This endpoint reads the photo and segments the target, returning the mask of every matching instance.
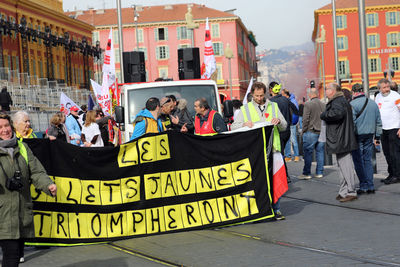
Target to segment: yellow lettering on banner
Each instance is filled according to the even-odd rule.
[[[231,164],[225,164],[218,166],[212,167],[213,174],[216,185],[216,190],[220,190],[235,186],[232,175]]]
[[[138,201],[140,200],[140,176],[136,176],[134,177],[122,178],[121,181],[121,188],[122,202],[124,203],[128,203]]]
[[[89,233],[89,238],[103,238],[107,237],[107,214],[93,213],[88,213],[87,216],[88,229]]]
[[[218,208],[217,201],[216,199],[206,199],[208,200],[199,201],[199,204],[201,216],[203,224],[203,225],[221,222],[221,221]]]
[[[73,238],[89,238],[88,227],[88,218],[87,213],[70,213],[68,214],[69,218],[69,229],[70,237]]]
[[[137,146],[136,148],[137,141],[129,143],[120,145],[119,153],[118,154],[118,166],[120,167],[124,167],[131,166],[139,164]]]
[[[140,161],[140,163],[145,163],[155,161],[157,160],[157,153],[156,149],[157,149],[156,143],[156,139],[153,135],[153,137],[148,137],[139,139],[138,142]]]
[[[177,185],[179,195],[192,194],[196,193],[196,184],[194,176],[194,171],[192,170],[184,170],[182,171],[176,171],[176,175]]]
[[[47,195],[43,192],[39,190],[36,190],[36,189],[32,183],[30,186],[31,197],[33,201],[44,202],[46,202],[47,198]]]
[[[213,177],[211,168],[204,168],[200,169],[195,169],[194,172],[196,183],[196,187],[197,193],[215,191],[215,183]]]
[[[168,135],[166,134],[162,135],[160,135],[156,136],[157,154],[157,161],[162,160],[169,159],[170,157],[170,151],[169,146]]]
[[[181,213],[181,209],[180,205],[171,205],[169,206],[165,206],[164,208],[165,222],[166,231],[170,231],[180,229],[184,228],[183,227],[183,223]]]
[[[114,237],[125,236],[126,234],[127,225],[126,216],[126,212],[118,212],[116,213],[112,213],[108,214],[107,223],[108,221],[107,227],[108,237]]]
[[[146,200],[151,199],[157,198],[161,198],[162,194],[160,193],[162,192],[161,181],[160,173],[156,173],[154,174],[150,174],[144,175],[145,191]]]
[[[81,204],[88,205],[101,205],[100,186],[100,181],[98,180],[81,180],[82,190],[82,199]]]
[[[55,179],[57,186],[57,201],[58,203],[79,204],[81,203],[81,180],[79,179],[71,178],[59,177],[55,177]]]
[[[200,226],[203,224],[202,223],[199,206],[197,202],[193,202],[189,203],[181,204],[181,208],[183,224],[184,224],[185,228],[192,227]]]
[[[52,226],[51,237],[54,238],[70,238],[69,233],[69,228],[68,213],[54,212],[52,212],[52,218],[51,222]]]
[[[258,207],[257,206],[255,193],[252,189],[252,191],[245,192],[240,194],[238,194],[235,196],[237,203],[240,215],[240,217],[244,217],[254,215],[259,213]]]
[[[147,234],[146,233],[146,211],[144,210],[136,210],[134,211],[127,211],[127,236]]]
[[[248,158],[232,163],[232,174],[236,185],[238,185],[246,183],[250,181],[251,181],[251,168],[250,163]]]
[[[34,225],[35,237],[51,238],[52,222],[52,213],[50,212],[34,211],[33,219],[34,221]]]
[[[122,180],[118,179],[117,180],[103,181],[101,181],[100,186],[101,194],[101,199],[102,205],[120,204],[122,203],[121,192],[121,181]]]
[[[219,211],[221,218],[222,221],[226,221],[236,219],[240,217],[235,197],[233,196],[225,196],[227,197],[222,197],[217,199]]]
[[[157,207],[159,208],[154,208],[146,209],[146,222],[147,234],[149,234],[165,232],[166,228],[165,225],[163,207]]]
[[[162,193],[162,197],[169,197],[176,196],[178,195],[176,179],[175,174],[175,172],[163,172],[165,173],[161,173],[161,181]]]

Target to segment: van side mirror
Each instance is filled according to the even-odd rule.
[[[227,100],[223,102],[223,106],[224,110],[223,109],[224,117],[229,118],[230,118],[234,115],[233,110],[233,104],[231,100]]]
[[[124,123],[124,107],[120,106],[116,106],[115,109],[115,121],[118,123]]]

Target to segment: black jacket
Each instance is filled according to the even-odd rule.
[[[292,125],[292,114],[299,115],[299,113],[298,109],[295,104],[294,104],[287,98],[279,94],[275,96],[269,99],[269,100],[278,104],[278,107],[285,119],[287,123],[287,127],[285,131],[290,131],[290,125]]]
[[[326,122],[326,139],[327,149],[328,153],[333,153],[337,154],[342,153],[348,153],[358,148],[358,146],[355,135],[353,118],[351,106],[345,98],[344,99],[343,93],[339,92],[326,104],[326,110],[319,117]]]
[[[0,104],[3,110],[8,110],[9,112],[9,106],[13,104],[11,97],[9,93],[6,88],[4,88],[1,90],[0,97]]]

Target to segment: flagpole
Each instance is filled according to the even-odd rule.
[[[116,0],[117,2],[117,7],[118,25],[118,35],[119,43],[118,41],[120,60],[120,66],[121,82],[124,83],[124,77],[123,58],[123,38],[122,27],[121,8],[121,0]]]

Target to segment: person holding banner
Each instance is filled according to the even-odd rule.
[[[274,125],[273,134],[273,152],[281,152],[280,131],[286,130],[287,126],[287,122],[278,107],[278,104],[270,101],[266,98],[266,86],[261,82],[254,82],[251,89],[252,100],[242,106],[235,120],[231,126],[232,130],[235,130],[244,127],[252,128],[256,122],[266,122]],[[280,198],[272,206],[277,220],[281,220],[285,219],[280,210]]]
[[[70,108],[70,113],[67,118],[65,123],[70,136],[71,144],[78,146],[82,145],[81,144],[81,133],[82,127],[78,121],[79,117],[78,112],[79,111],[78,107],[74,106]]]
[[[34,232],[32,202],[30,191],[30,185],[32,182],[36,189],[40,190],[51,196],[55,196],[57,190],[56,186],[46,173],[42,165],[32,152],[29,147],[17,138],[12,123],[10,116],[4,113],[0,115],[0,201],[1,205],[0,212],[0,244],[3,254],[2,267],[18,266],[23,251],[24,239],[34,237]]]
[[[157,133],[165,131],[165,127],[159,117],[161,112],[160,103],[159,99],[155,97],[152,97],[146,101],[145,109],[141,110],[136,117],[134,123],[134,131],[132,135],[130,140],[133,140],[147,133]]]

